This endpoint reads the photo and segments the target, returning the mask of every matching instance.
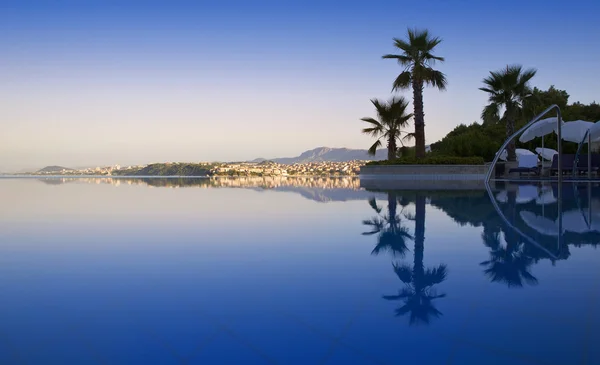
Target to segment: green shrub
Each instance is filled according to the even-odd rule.
[[[435,155],[433,156],[428,156],[419,160],[413,157],[405,157],[389,161],[388,160],[368,162],[366,165],[437,165],[483,165],[485,160],[481,157],[463,157],[451,156]]]

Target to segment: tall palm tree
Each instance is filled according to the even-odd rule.
[[[362,233],[368,235],[378,234],[377,246],[373,249],[372,254],[377,255],[382,252],[386,251],[391,253],[395,257],[403,257],[408,249],[406,241],[412,239],[407,227],[403,226],[400,216],[397,213],[397,196],[393,193],[388,193],[388,211],[387,215],[381,215],[382,208],[377,205],[375,198],[369,199],[369,204],[373,210],[377,213],[377,216],[368,220],[364,220],[363,224],[371,227],[371,231]]]
[[[432,269],[425,269],[423,264],[424,254],[425,210],[425,198],[422,194],[418,193],[416,198],[415,227],[415,235],[414,258],[412,267],[405,265],[393,264],[394,271],[400,280],[407,285],[401,290],[398,295],[384,296],[382,297],[387,300],[403,300],[404,304],[396,310],[396,315],[399,316],[410,313],[409,322],[411,325],[420,323],[429,324],[432,318],[437,318],[442,314],[434,305],[433,300],[445,297],[445,294],[437,294],[434,286],[444,281],[447,276],[447,269],[446,265],[442,264]]]
[[[489,94],[489,103],[482,112],[482,118],[484,122],[505,120],[506,124],[506,134],[507,138],[514,133],[514,128],[516,120],[521,114],[523,110],[523,103],[532,96],[532,91],[529,85],[529,81],[535,76],[536,70],[532,68],[524,71],[521,65],[507,65],[506,68],[496,71],[491,71],[489,76],[482,81],[486,86],[479,89]],[[507,148],[508,156],[508,161],[516,161],[515,144],[514,140],[509,143]],[[504,112],[500,118],[502,108]]]
[[[407,137],[411,135],[401,129],[408,125],[408,121],[412,118],[413,114],[407,114],[408,101],[402,97],[395,97],[387,102],[381,101],[377,99],[372,99],[371,102],[375,107],[379,120],[369,117],[361,118],[361,120],[370,124],[370,127],[364,128],[362,132],[377,138],[376,142],[369,148],[368,153],[375,156],[376,149],[382,145],[381,138],[386,139],[388,151],[388,160],[392,160],[396,158],[397,152],[397,140],[402,144],[402,133]]]
[[[436,61],[443,62],[445,58],[433,55],[434,48],[442,42],[441,38],[431,36],[427,30],[408,29],[408,39],[400,39],[394,38],[394,46],[403,52],[400,54],[388,54],[383,56],[384,59],[396,59],[404,69],[395,80],[393,86],[393,90],[412,88],[413,92],[413,98],[415,130],[414,132],[416,149],[415,153],[417,158],[421,158],[425,156],[425,144],[423,94],[424,85],[429,85],[437,88],[445,91],[447,84],[446,76],[442,72],[432,69]]]

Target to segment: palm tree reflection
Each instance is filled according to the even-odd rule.
[[[414,239],[409,232],[407,227],[403,226],[400,216],[397,213],[397,198],[396,194],[388,193],[388,210],[387,214],[382,214],[382,208],[378,206],[374,197],[369,200],[369,204],[373,210],[377,213],[377,216],[363,221],[363,224],[370,227],[372,230],[361,234],[366,235],[371,235],[378,234],[378,238],[376,246],[372,251],[373,256],[383,252],[390,252],[393,257],[404,257],[408,249],[406,241]]]
[[[485,267],[484,272],[491,282],[505,283],[508,287],[523,287],[525,283],[532,285],[536,285],[539,281],[530,273],[530,268],[537,260],[531,249],[519,234],[517,234],[514,229],[502,226],[490,226],[484,224],[484,230],[482,234],[483,244],[490,248],[489,256],[489,260],[480,263],[481,266]],[[516,197],[515,192],[509,192],[507,205],[504,214],[514,222],[516,218]],[[504,233],[505,246],[501,243],[501,232]]]
[[[412,267],[405,264],[393,264],[394,271],[398,277],[406,286],[396,295],[384,295],[383,298],[387,300],[401,300],[405,303],[395,311],[397,316],[401,316],[409,314],[409,324],[429,324],[433,318],[439,318],[442,314],[435,306],[433,300],[445,297],[447,294],[438,294],[434,286],[443,282],[447,276],[447,269],[446,265],[442,264],[434,268],[425,269],[423,262],[424,261],[425,219],[425,211],[426,207],[425,196],[417,193],[415,208],[415,232],[414,257]]]
[[[506,245],[502,245],[500,239],[500,232],[488,233],[484,231],[482,238],[485,245],[490,248],[490,259],[479,264],[485,267],[484,272],[491,282],[496,282],[503,283],[510,287],[523,287],[525,283],[532,285],[536,285],[539,281],[530,273],[530,267],[535,263],[535,259],[527,254],[525,250],[526,243],[517,239],[511,235],[505,235]]]

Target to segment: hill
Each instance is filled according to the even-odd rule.
[[[125,169],[111,172],[113,175],[124,176],[208,176],[213,165],[207,164],[181,163],[154,163],[141,168]]]
[[[60,166],[47,166],[35,172],[38,174],[61,173],[61,172],[70,171],[74,171],[73,169]]]
[[[306,151],[296,157],[274,158],[268,160],[274,162],[282,164],[307,163],[312,162],[322,162],[326,161],[337,162],[343,162],[355,160],[383,160],[387,158],[387,149],[377,150],[376,156],[372,156],[368,155],[367,150],[359,149],[338,148],[321,147]],[[263,158],[258,158],[248,162],[258,163],[268,161]]]

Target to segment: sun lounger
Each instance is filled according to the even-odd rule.
[[[588,172],[588,155],[586,154],[581,154],[578,158],[577,166],[576,168],[577,172],[585,174]],[[600,154],[592,154],[591,157],[591,171],[596,172],[600,169]]]
[[[571,173],[573,168],[575,154],[563,154],[562,157],[562,171],[563,175],[569,173]],[[552,160],[552,164],[550,169],[552,174],[558,173],[558,155],[554,155]]]
[[[563,175],[568,174],[572,174],[575,162],[575,154],[562,154],[562,169]],[[588,169],[588,158],[587,154],[579,155],[579,159],[577,162],[576,171],[579,173],[587,173]],[[591,170],[597,173],[600,169],[600,154],[592,154],[591,157],[592,166]],[[554,155],[552,160],[552,164],[550,168],[553,175],[558,173],[558,155]]]
[[[518,155],[518,168],[511,168],[508,173],[519,173],[520,177],[523,173],[539,175],[540,169],[537,165],[538,163],[538,155]]]

